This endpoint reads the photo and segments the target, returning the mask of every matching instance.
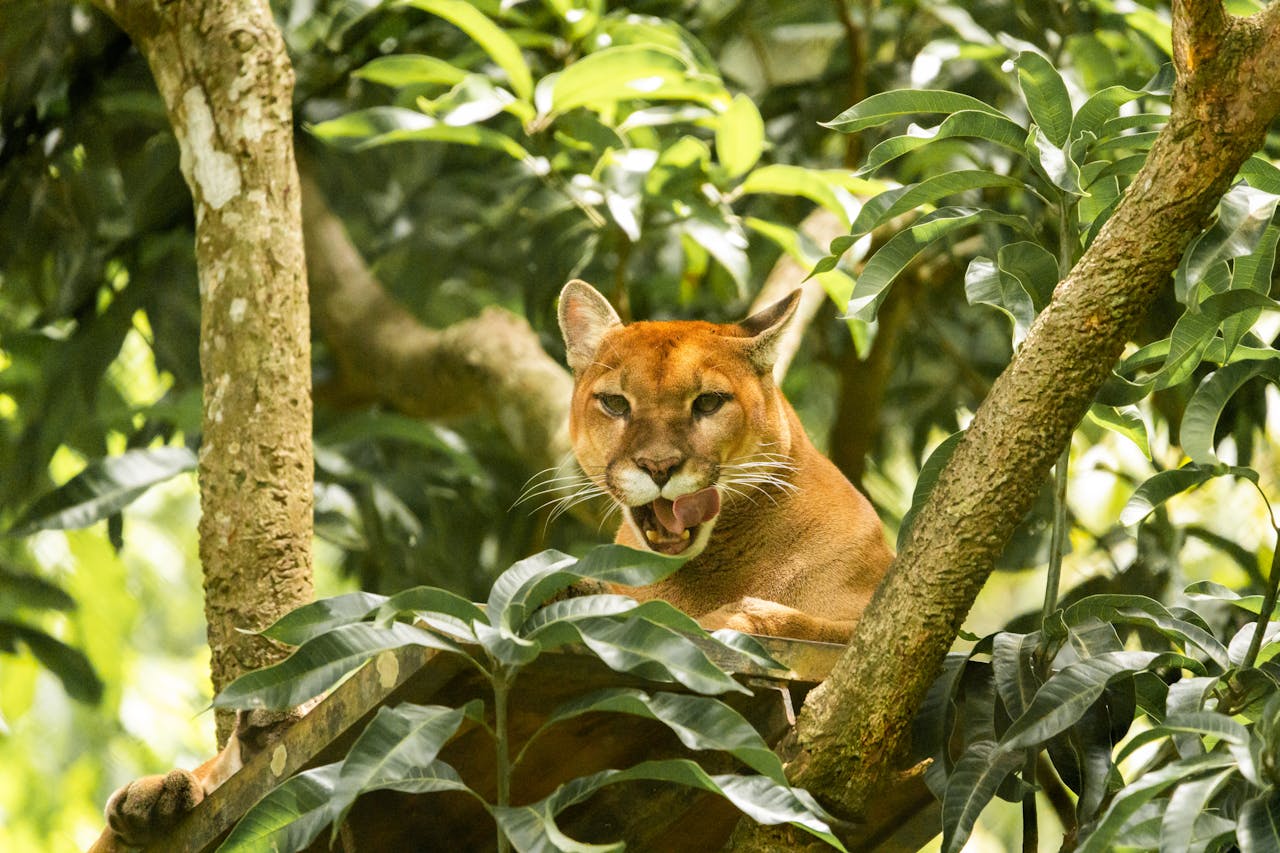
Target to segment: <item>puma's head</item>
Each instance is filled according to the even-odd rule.
[[[622,506],[625,519],[640,540],[657,552],[693,557],[705,547],[724,501],[779,482],[787,470],[791,436],[771,374],[779,337],[794,313],[798,292],[735,325],[683,321],[623,323],[604,297],[587,283],[570,281],[560,295],[559,318],[575,383],[569,426],[575,453],[584,472]]]

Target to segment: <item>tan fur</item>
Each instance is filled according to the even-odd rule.
[[[738,324],[721,325],[699,322],[640,322],[623,326],[602,296],[584,282],[573,281],[561,293],[560,319],[576,381],[569,428],[581,469],[624,507],[616,541],[637,548],[649,547],[627,506],[641,505],[660,484],[647,471],[655,468],[671,479],[660,495],[670,499],[715,485],[722,496],[720,514],[692,540],[687,552],[695,555],[672,577],[651,586],[622,590],[642,600],[662,598],[691,614],[709,629],[728,627],[752,633],[841,642],[846,641],[893,557],[872,506],[810,442],[792,408],[774,384],[771,373],[777,339],[793,314],[797,294]],[[699,418],[690,409],[699,394],[721,392],[733,395],[716,413]],[[764,463],[736,471],[772,474],[775,482],[734,483],[734,464],[743,460]],[[625,397],[629,410],[624,418],[610,413],[598,395]]]

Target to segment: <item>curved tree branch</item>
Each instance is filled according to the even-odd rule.
[[[1182,0],[1174,5],[1175,32],[1183,47],[1170,119],[1118,208],[1035,323],[1023,346],[992,388],[917,521],[908,544],[896,560],[831,677],[811,695],[788,746],[788,776],[846,819],[861,816],[903,757],[911,719],[993,565],[1159,289],[1164,287],[1190,239],[1201,231],[1244,160],[1262,145],[1267,128],[1280,112],[1280,4],[1274,2],[1250,19],[1225,18],[1219,29],[1207,4]],[[804,849],[798,833],[741,825],[732,849]]]

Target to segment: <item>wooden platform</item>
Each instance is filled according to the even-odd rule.
[[[297,771],[339,760],[378,707],[406,702],[458,706],[473,698],[490,699],[487,688],[473,669],[453,656],[416,648],[406,648],[383,654],[357,672],[287,732],[272,752],[258,755],[202,803],[163,840],[146,848],[153,853],[213,851],[239,817],[281,780]],[[573,838],[588,842],[626,841],[628,850],[701,853],[720,849],[740,814],[718,797],[682,787],[655,783],[624,783],[605,788],[591,800],[564,813],[558,823]],[[514,775],[512,802],[534,802],[568,779],[607,768],[625,768],[646,759],[692,757],[712,773],[734,770],[727,757],[689,751],[660,723],[626,715],[591,714],[557,725],[536,741]],[[456,793],[419,795],[375,791],[356,802],[337,848],[376,852],[462,853],[495,850],[493,820],[472,798]],[[838,645],[758,637],[789,672],[737,666],[731,670],[754,694],[721,697],[751,721],[771,745],[787,732],[808,691],[826,676],[844,648]],[[600,687],[637,686],[653,691],[654,685],[611,670],[590,654],[571,651],[544,654],[522,673],[512,692],[510,720],[516,750],[561,701]],[[859,848],[914,852],[934,831],[938,819],[923,821],[924,832],[896,826],[902,813],[929,811],[933,800],[921,784],[901,793],[906,799],[858,831]],[[461,731],[440,755],[491,802],[494,795],[494,754],[489,737],[475,726]],[[329,850],[327,831],[311,849]]]

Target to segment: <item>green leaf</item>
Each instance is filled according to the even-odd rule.
[[[770,193],[807,198],[839,216],[847,224],[858,211],[858,202],[854,195],[871,195],[884,187],[882,182],[852,178],[846,170],[824,170],[786,164],[770,164],[755,169],[747,175],[737,190],[742,194]]]
[[[593,52],[571,64],[551,80],[549,96],[544,104],[539,98],[539,112],[543,114],[564,114],[576,108],[605,106],[619,101],[642,100],[689,100],[703,103],[730,105],[728,93],[718,79],[698,70],[676,52],[646,45],[618,45]]]
[[[750,264],[747,252],[749,244],[739,220],[726,208],[714,208],[699,204],[694,207],[692,214],[680,221],[678,229],[707,251],[732,277],[740,294],[745,295],[750,277]]]
[[[1039,127],[1033,125],[1027,136],[1025,143],[1025,152],[1028,159],[1048,182],[1062,192],[1078,196],[1084,194],[1079,167],[1062,148],[1054,145],[1041,131]]]
[[[975,138],[985,140],[1020,156],[1025,156],[1027,135],[1026,129],[1002,115],[984,111],[967,110],[951,115],[935,128],[911,128],[906,134],[890,138],[878,144],[869,152],[866,163],[856,172],[860,176],[869,174],[890,162],[919,148],[939,140],[951,138]]]
[[[1010,717],[1015,719],[1022,714],[1032,701],[1041,683],[1036,676],[1034,664],[1034,652],[1040,641],[1040,633],[1022,634],[1001,631],[994,638],[991,666],[996,686],[1001,701]]]
[[[1180,644],[1190,644],[1199,648],[1224,670],[1229,667],[1227,649],[1208,631],[1194,624],[1177,618],[1158,601],[1141,595],[1103,594],[1086,597],[1066,608],[1062,617],[1069,627],[1093,620],[1114,624],[1135,625],[1151,629]]]
[[[934,449],[920,470],[913,492],[911,505],[900,523],[897,541],[897,548],[900,552],[907,544],[916,517],[927,501],[937,483],[939,477],[964,435],[963,429],[947,437]]]
[[[763,151],[765,139],[764,122],[754,102],[746,94],[738,93],[727,110],[716,121],[715,144],[718,159],[731,178],[747,173],[757,163]]]
[[[1263,156],[1259,154],[1253,154],[1242,166],[1240,170],[1240,176],[1252,186],[1270,193],[1280,195],[1280,169]]]
[[[376,619],[380,622],[388,622],[399,613],[411,611],[432,629],[469,642],[476,641],[472,624],[488,621],[485,612],[468,600],[449,591],[433,587],[419,586],[398,593],[386,600],[380,607]]]
[[[511,138],[495,130],[475,125],[451,126],[418,111],[392,106],[380,106],[350,113],[314,126],[310,130],[320,139],[357,150],[395,143],[411,141],[440,141],[482,147],[500,151],[518,160],[530,159],[530,153]]]
[[[682,759],[644,762],[626,770],[607,770],[567,782],[541,801],[524,806],[490,809],[501,829],[521,853],[552,853],[556,851],[581,851],[622,850],[622,845],[601,846],[580,844],[563,835],[555,823],[555,816],[565,809],[588,798],[604,786],[621,782],[642,780],[674,783],[722,795],[755,822],[768,825],[790,823],[820,838],[840,850],[845,849],[831,832],[822,809],[806,792],[780,785],[764,776],[709,775],[694,762]]]
[[[1210,581],[1198,581],[1186,586],[1184,593],[1191,601],[1226,602],[1254,614],[1260,613],[1263,596],[1259,594],[1243,596],[1223,585]]]
[[[947,207],[921,218],[919,223],[891,238],[872,257],[857,280],[847,308],[848,314],[859,319],[868,320],[874,319],[878,307],[887,294],[887,288],[906,267],[932,243],[962,228],[980,224],[1006,226],[1018,231],[1030,231],[1030,225],[1021,217],[983,209]]]
[[[352,72],[352,76],[380,84],[397,88],[414,85],[437,84],[453,86],[459,83],[468,75],[467,71],[435,57],[413,54],[398,54],[378,57]]]
[[[1091,134],[1095,139],[1101,137],[1105,122],[1117,115],[1120,107],[1124,104],[1143,96],[1143,92],[1122,86],[1111,86],[1091,95],[1076,113],[1072,121],[1068,140],[1073,142],[1084,139],[1086,134]]]
[[[1206,773],[1221,770],[1234,765],[1234,759],[1226,752],[1215,752],[1177,761],[1155,770],[1146,772],[1124,787],[1116,796],[1102,818],[1077,848],[1078,853],[1105,853],[1114,849],[1112,842],[1137,811],[1172,786],[1195,779]]]
[[[101,700],[104,685],[85,654],[35,627],[19,622],[0,618],[0,651],[12,651],[20,644],[25,645],[42,666],[58,678],[69,696],[81,702],[96,704]]]
[[[1018,54],[1014,61],[1019,85],[1033,120],[1052,144],[1060,149],[1066,145],[1072,125],[1072,107],[1066,86],[1053,64],[1041,54],[1031,51],[1023,51]]]
[[[855,238],[868,233],[894,217],[923,205],[932,204],[943,198],[963,192],[994,188],[1020,189],[1024,187],[1023,182],[1015,178],[984,170],[959,170],[936,175],[920,182],[890,189],[880,193],[865,203],[851,226],[851,233]]]
[[[1240,809],[1236,831],[1241,853],[1280,853],[1280,792],[1269,790],[1246,801]]]
[[[358,796],[369,791],[385,789],[417,793],[448,790],[463,791],[469,790],[451,766],[437,760],[438,753],[459,729],[466,718],[481,719],[484,703],[475,700],[459,708],[417,705],[406,703],[393,707],[383,706],[354,742],[344,759],[331,796],[331,807],[335,822],[339,822]]]
[[[1180,429],[1180,439],[1183,450],[1195,463],[1214,466],[1220,463],[1214,449],[1217,423],[1228,400],[1248,381],[1258,376],[1264,376],[1271,382],[1280,381],[1280,358],[1273,356],[1270,360],[1239,362],[1228,364],[1203,379],[1187,404]]]
[[[412,625],[397,622],[385,627],[360,622],[340,626],[305,642],[283,661],[272,666],[246,673],[227,686],[213,701],[214,707],[287,709],[294,707],[331,687],[346,674],[382,652],[410,645],[464,654],[463,650],[453,642]]]
[[[386,596],[363,592],[355,592],[313,602],[302,606],[288,613],[260,632],[263,636],[290,645],[299,645],[338,626],[361,621],[370,615],[386,600]]]
[[[538,639],[539,633],[544,626],[561,621],[574,621],[599,617],[620,615],[638,608],[638,601],[625,595],[593,594],[553,602],[538,609],[526,619],[521,628],[523,635],[530,639]]]
[[[459,28],[478,44],[506,74],[508,81],[516,95],[526,101],[531,100],[533,93],[532,75],[519,47],[511,37],[473,4],[464,0],[398,0],[398,5],[414,7],[445,19]]]
[[[1104,653],[1072,663],[1052,675],[1037,692],[1029,708],[1009,726],[1001,740],[1001,749],[1011,751],[1040,744],[1072,725],[1098,698],[1112,680],[1146,669],[1164,656],[1156,653],[1120,651]]]
[[[306,848],[332,818],[331,798],[340,768],[337,762],[312,769],[294,776],[272,790],[250,808],[237,823],[227,838],[217,849],[217,853],[260,853],[264,851],[301,850]]]
[[[0,602],[4,602],[0,609],[20,609],[24,608],[66,611],[75,610],[75,600],[59,586],[51,581],[31,573],[10,568],[0,565]]]
[[[1013,340],[1015,348],[1024,339],[1037,313],[1030,296],[1014,277],[1003,274],[995,262],[988,258],[977,255],[970,263],[966,270],[964,282],[966,300],[971,305],[985,304],[994,307],[1009,318],[1013,325]]]
[[[1176,787],[1170,796],[1161,824],[1160,850],[1170,852],[1190,850],[1197,820],[1208,810],[1208,804],[1234,775],[1233,770],[1225,770],[1218,773],[1184,783]]]
[[[653,552],[634,549],[627,546],[613,544],[591,548],[570,570],[578,577],[627,586],[646,586],[667,578],[681,568],[686,560]]]
[[[1003,750],[991,741],[980,741],[969,746],[957,763],[948,781],[942,804],[943,837],[942,850],[946,853],[958,853],[969,838],[978,816],[994,796],[1005,779],[1026,761],[1023,753]]]
[[[1194,238],[1184,255],[1175,275],[1175,293],[1180,301],[1192,305],[1191,289],[1204,278],[1210,268],[1222,261],[1246,255],[1253,251],[1273,217],[1280,197],[1244,184],[1236,184],[1219,202],[1216,220],[1212,226]]]
[[[963,94],[942,90],[893,90],[869,96],[828,122],[820,123],[827,127],[845,133],[853,133],[867,128],[879,126],[906,115],[919,114],[956,113],[962,111],[974,111],[1008,119],[1004,114],[980,100]]]
[[[1249,326],[1261,310],[1280,310],[1280,304],[1262,293],[1252,290],[1242,289],[1216,294],[1205,299],[1197,306],[1188,309],[1176,323],[1171,335],[1169,351],[1164,365],[1154,378],[1157,391],[1171,387],[1189,379],[1199,365],[1222,324],[1237,315],[1247,313],[1251,315]]]
[[[26,536],[38,530],[82,528],[113,515],[142,495],[148,488],[196,468],[196,455],[186,448],[165,446],[127,451],[117,456],[104,457],[90,462],[81,472],[66,483],[36,500],[14,523],[8,533],[17,536]]]
[[[750,768],[780,784],[787,784],[781,762],[748,721],[737,712],[719,700],[710,697],[665,693],[650,694],[634,688],[607,688],[587,693],[563,703],[550,714],[539,729],[539,733],[553,725],[587,713],[600,712],[622,713],[652,719],[666,725],[686,747],[696,750],[711,750],[729,753]]]
[[[1146,422],[1140,410],[1133,405],[1117,407],[1107,406],[1094,403],[1087,414],[1091,421],[1108,430],[1129,439],[1140,449],[1147,458],[1151,459]]]
[[[1265,295],[1269,293],[1275,262],[1277,243],[1280,239],[1280,227],[1271,224],[1263,233],[1253,253],[1237,258],[1233,265],[1231,286],[1233,290],[1253,291]],[[1260,316],[1262,309],[1246,310],[1223,321],[1223,333],[1225,352],[1222,362],[1229,361],[1235,349]]]

